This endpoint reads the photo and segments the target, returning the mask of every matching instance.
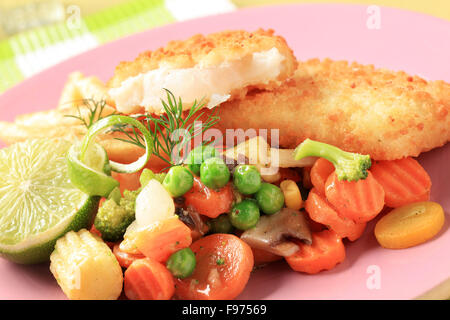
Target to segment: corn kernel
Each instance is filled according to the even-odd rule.
[[[281,182],[280,187],[284,195],[286,207],[296,210],[300,210],[303,206],[303,202],[300,191],[296,183],[292,180],[285,180]]]

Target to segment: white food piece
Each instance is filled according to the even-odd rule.
[[[143,189],[136,198],[136,224],[133,228],[141,229],[149,226],[154,223],[174,216],[175,212],[175,207],[173,199],[159,181],[152,179]]]
[[[276,79],[283,69],[284,56],[275,47],[267,51],[254,53],[243,59],[232,61],[227,61],[215,66],[204,66],[200,63],[191,68],[177,69],[167,65],[161,65],[156,69],[129,78],[122,82],[119,87],[110,89],[108,93],[115,102],[117,110],[122,113],[131,114],[139,110],[140,106],[145,107],[146,111],[161,114],[164,110],[161,104],[161,99],[166,100],[166,93],[163,88],[170,90],[177,97],[181,97],[184,105],[191,106],[195,101],[204,98],[208,102],[207,107],[211,108],[229,99],[234,90],[257,84],[266,84]]]

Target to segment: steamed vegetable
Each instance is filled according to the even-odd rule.
[[[227,185],[218,190],[211,189],[207,187],[196,177],[194,179],[194,187],[184,195],[185,199],[185,206],[192,206],[199,214],[212,218],[217,218],[221,213],[226,213],[230,210],[233,200],[233,192],[231,186]]]
[[[261,186],[261,176],[258,170],[255,166],[249,165],[238,165],[235,169],[233,173],[233,182],[238,191],[244,195],[248,195],[253,194],[257,192]]]
[[[201,300],[226,300],[236,298],[243,290],[247,283],[253,268],[254,260],[251,248],[243,241],[234,235],[226,234],[213,234],[200,239],[194,242],[190,247],[194,253],[197,261],[195,269],[192,275],[184,279],[176,279],[176,285],[175,294],[178,299]]]
[[[324,270],[330,270],[345,259],[345,248],[341,238],[332,230],[325,230],[320,232],[312,234],[312,245],[299,244],[300,248],[296,253],[286,258],[287,262],[293,270],[310,274],[315,274]]]
[[[255,196],[255,198],[261,210],[262,211],[267,214],[273,214],[279,211],[283,207],[284,203],[284,197],[283,193],[279,187],[275,185],[268,183],[263,183]]]
[[[445,219],[445,215],[442,207],[436,202],[423,202],[413,203],[393,210],[379,220],[375,227],[375,235],[381,246],[391,249],[399,249],[411,247],[427,241],[434,237],[443,227]]]
[[[200,167],[203,162],[207,159],[218,156],[218,153],[214,147],[210,146],[199,146],[195,148],[189,153],[189,154],[185,162],[193,173],[197,175],[200,175]]]
[[[163,185],[170,194],[174,197],[179,197],[183,195],[192,188],[193,184],[193,176],[191,172],[186,168],[182,166],[172,166],[169,170],[163,181]]]
[[[374,178],[369,171],[367,178],[363,180],[353,181],[340,181],[334,171],[328,178],[325,187],[325,194],[327,199],[336,209],[342,217],[351,219],[357,223],[363,223],[373,219],[384,208],[384,200],[385,194],[383,189],[379,183]]]
[[[211,158],[207,159],[201,164],[200,171],[200,178],[202,182],[208,187],[216,190],[221,188],[225,186],[228,182],[230,178],[230,172],[227,166],[224,161],[220,158]]]
[[[50,270],[68,298],[72,300],[116,300],[120,295],[122,290],[123,280],[122,269],[109,248],[99,237],[91,233],[84,228],[77,232],[71,231],[67,233],[56,242],[55,249],[50,257]]]
[[[209,232],[212,233],[231,233],[235,229],[234,228],[231,222],[228,214],[222,214],[216,218],[208,220],[207,224],[209,227]]]
[[[307,139],[295,149],[294,154],[295,159],[298,160],[311,156],[320,157],[324,158],[334,164],[337,176],[340,181],[344,180],[349,181],[356,181],[367,178],[368,170],[371,166],[371,161],[370,156],[354,153],[346,152],[334,146],[316,141]]]
[[[167,300],[171,299],[175,291],[174,284],[174,280],[172,275],[166,267],[161,263],[149,258],[135,260],[126,270],[124,276],[124,291],[127,298],[131,300]]]
[[[296,210],[300,210],[303,206],[303,202],[300,190],[296,183],[292,180],[285,180],[280,183],[280,189],[281,189],[283,193],[286,206],[288,208]]]
[[[147,257],[160,262],[165,262],[169,258],[171,254],[181,249],[188,247],[192,242],[191,232],[190,228],[180,221],[178,217],[174,215],[175,216],[155,222],[151,225],[142,229],[139,229],[135,234],[135,244],[138,250]]]
[[[362,235],[366,227],[366,223],[356,223],[352,220],[341,216],[331,204],[327,200],[324,195],[320,194],[314,187],[310,192],[307,200],[305,204],[305,207],[311,219],[316,222],[327,226],[342,238],[347,238],[352,241],[354,241]]]
[[[184,248],[172,254],[167,261],[166,265],[169,270],[176,278],[183,279],[189,277],[194,271],[196,264],[196,260],[195,255],[190,248]]]
[[[391,161],[378,161],[373,164],[371,171],[374,177],[381,185],[385,191],[385,201],[387,206],[395,208],[415,202],[425,201],[429,200],[431,185],[431,180],[428,174],[420,164],[414,159],[410,157]]]
[[[99,209],[94,222],[95,228],[100,232],[102,237],[105,241],[109,241],[113,242],[118,241],[122,238],[127,228],[135,219],[135,201],[139,191],[132,191],[124,190],[124,195],[120,200],[118,205],[114,199],[107,199]]]
[[[260,211],[258,206],[255,201],[250,199],[246,199],[238,203],[233,206],[230,213],[229,212],[229,217],[231,224],[235,227],[240,230],[246,230],[254,227],[257,223],[260,217]]]

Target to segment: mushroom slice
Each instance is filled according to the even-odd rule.
[[[302,212],[288,208],[284,208],[276,214],[262,216],[255,227],[247,230],[241,235],[241,239],[251,246],[251,247],[267,251],[285,257],[294,254],[299,248],[299,246],[289,239],[298,239],[308,244],[312,244],[312,239],[308,224]]]

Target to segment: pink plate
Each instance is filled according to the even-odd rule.
[[[243,29],[272,28],[285,38],[294,51],[298,59],[319,58],[345,59],[420,75],[428,79],[450,81],[450,41],[450,23],[430,16],[387,8],[380,8],[380,29],[373,29],[367,7],[351,5],[287,5],[243,10],[232,13],[174,24],[140,33],[102,46],[66,61],[23,82],[0,96],[0,106],[1,120],[13,120],[16,115],[55,107],[68,74],[73,71],[78,70],[88,75],[96,75],[105,81],[112,76],[114,68],[119,61],[133,59],[139,52],[165,45],[170,39],[183,39],[197,33],[207,33],[228,29]],[[363,237],[354,243],[347,244],[347,260],[331,271],[312,276],[293,272],[284,263],[276,263],[254,273],[244,292],[240,295],[240,299],[411,299],[450,277],[450,255],[447,250],[450,245],[449,221],[450,205],[450,145],[421,155],[419,159],[433,179],[432,200],[439,202],[445,209],[448,221],[437,237],[427,243],[405,250],[385,250],[378,245],[373,234],[373,223],[367,228]],[[19,266],[0,260],[0,299],[61,299],[65,298],[48,269],[48,265],[30,266]],[[379,276],[378,281],[373,281],[375,276]]]

